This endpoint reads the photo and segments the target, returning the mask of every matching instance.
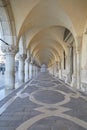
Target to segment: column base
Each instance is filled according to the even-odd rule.
[[[71,81],[70,77],[70,73],[68,73],[65,80],[65,83],[69,83],[69,85]]]
[[[19,72],[18,78],[19,76],[18,81],[19,83],[23,83],[24,81],[24,71],[20,71],[22,72]]]
[[[77,86],[77,84],[76,75],[72,75],[72,78],[71,87],[76,88]]]
[[[62,72],[63,71],[59,70],[59,79],[62,79]]]
[[[15,83],[14,85],[10,86],[12,85],[5,85],[5,89],[7,90],[11,90],[15,89]]]
[[[86,92],[87,94],[87,83],[81,82],[81,91]]]
[[[15,89],[15,79],[14,72],[12,72],[6,71],[5,80],[5,89],[10,90]]]
[[[25,79],[25,83],[26,82],[30,79]]]

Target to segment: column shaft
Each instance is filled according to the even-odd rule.
[[[6,85],[6,89],[14,89],[15,87],[15,54],[13,53],[8,53],[10,54],[6,54],[6,66],[5,79],[5,85],[6,83],[5,87]]]
[[[29,78],[29,63],[27,58],[25,61],[25,83]]]
[[[17,47],[16,46],[12,44],[12,45],[7,46],[9,45],[5,45],[1,46],[2,51],[6,54],[6,60],[5,67],[6,65],[5,79],[5,88],[7,89],[11,89],[15,88],[15,54],[17,51]]]
[[[20,56],[19,61],[19,73],[18,71],[19,75],[19,82],[22,83],[24,82],[24,76],[25,78],[24,71],[24,60],[22,56]]]
[[[33,70],[32,65],[30,62],[29,67],[29,77],[31,80],[32,76],[32,68]]]
[[[62,79],[62,71],[61,66],[61,62],[60,60],[58,67],[59,65],[59,79]]]
[[[73,53],[74,57],[74,63],[73,72],[71,85],[72,87],[76,88],[77,80],[76,82],[77,78],[77,63],[76,65],[77,61],[76,49],[74,47],[74,55]]]
[[[77,89],[80,89],[81,82],[80,73],[80,53],[77,49]]]
[[[67,66],[68,66],[67,69],[67,76],[65,82],[70,83],[71,83],[72,79],[73,67],[73,54],[72,56],[73,52],[72,45],[71,45],[67,48],[69,49],[67,59],[68,57],[67,62],[68,63]]]

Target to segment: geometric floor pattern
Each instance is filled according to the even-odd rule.
[[[37,77],[32,80],[19,88],[13,92],[5,98],[0,102],[0,130],[87,130],[87,96],[84,94],[75,90],[61,81],[52,77],[49,73],[45,72],[47,73],[39,73]]]

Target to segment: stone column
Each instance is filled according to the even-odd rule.
[[[80,55],[80,50],[78,49],[76,50],[77,56],[77,89],[80,89],[81,85],[80,87],[81,83],[80,70],[80,58],[81,60]]]
[[[32,70],[33,68],[32,63],[29,63],[29,77],[31,80],[32,76]]]
[[[6,65],[5,78],[5,88],[8,89],[14,89],[15,87],[15,55],[16,51],[17,51],[15,46],[13,45],[11,45],[7,46],[9,45],[5,45],[1,47],[3,52],[6,54],[6,60],[5,67]]]
[[[53,65],[53,76],[55,76],[55,68],[56,70],[55,66],[55,62]]]
[[[73,70],[73,72],[71,85],[72,87],[76,88],[77,84],[77,63],[76,65],[77,61],[76,49],[74,47],[74,54],[73,52],[74,60],[73,58],[74,62],[73,67],[74,65]]]
[[[29,59],[28,57],[25,61],[25,83],[29,78]]]
[[[55,71],[56,77],[58,77],[58,61],[56,61],[56,66],[55,64],[56,70],[55,68],[56,73]]]
[[[55,72],[54,68],[54,64],[52,65],[53,73],[53,77],[55,74],[55,73],[54,70]]]
[[[36,68],[35,64],[32,64],[32,77],[35,77],[36,75]]]
[[[80,48],[81,48],[81,64],[80,62],[81,66],[80,72],[81,74],[79,75],[81,75],[80,79],[81,77],[81,84],[80,88],[81,86],[81,91],[83,91],[87,92],[87,28],[86,30],[87,26],[86,27],[86,28],[84,29],[86,29],[84,33],[83,32],[82,41],[79,43],[83,43],[82,44]]]
[[[37,72],[37,66],[35,64],[34,68],[35,66],[34,70],[34,74],[36,78]]]
[[[19,69],[18,67],[19,71],[18,72],[19,82],[22,83],[24,82],[25,73],[24,72],[24,63],[25,55],[21,54],[20,56],[19,54]]]
[[[39,71],[39,67],[37,65],[36,67],[36,77],[38,75]]]
[[[59,79],[62,79],[62,73],[61,64],[61,60],[58,64],[59,68]]]
[[[37,67],[37,75],[40,71],[40,67]]]
[[[36,77],[40,71],[40,69],[37,65],[36,68]]]
[[[65,81],[66,82],[71,83],[72,79],[72,72],[73,62],[73,58],[72,60],[73,56],[72,53],[73,49],[72,51],[72,45],[70,45],[69,47],[68,45],[69,53],[69,54],[67,58],[68,58],[68,62],[67,60],[68,64],[67,73],[67,77]]]
[[[32,79],[34,76],[34,64],[32,62]]]

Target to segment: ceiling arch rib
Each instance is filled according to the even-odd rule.
[[[60,56],[60,52],[61,54],[60,49],[63,49],[58,46],[54,46],[54,44],[46,45],[48,46],[44,47],[40,44],[41,45],[37,44],[37,47],[36,45],[32,51],[31,49],[32,56],[34,54],[35,50],[36,50],[41,47],[45,48],[49,48],[49,49],[51,48],[55,51],[53,52],[57,52],[55,53]]]
[[[44,49],[49,58],[50,56],[51,58],[51,47],[52,49],[52,53],[53,53],[57,50],[60,56],[60,50],[65,49],[65,53],[69,52],[67,50],[66,44],[63,40],[63,32],[61,31],[65,31],[62,29],[66,28],[70,30],[70,31],[73,35],[75,39],[75,43],[77,48],[77,44],[76,43],[80,44],[79,40],[84,28],[84,26],[87,16],[87,0],[83,0],[85,1],[83,3],[82,0],[66,0],[68,1],[62,0],[25,0],[27,1],[25,4],[24,0],[18,0],[20,1],[14,0],[3,0],[6,1],[10,1],[11,5],[12,5],[14,14],[17,32],[18,42],[20,38],[20,37],[26,35],[26,38],[28,35],[27,41],[26,39],[27,43],[26,49],[30,49],[31,53],[35,55],[35,54],[38,49],[43,51]],[[40,56],[40,55],[46,57],[45,53],[42,54],[44,55],[41,55],[40,50],[39,52],[39,58]],[[26,7],[24,11],[21,9],[24,7]],[[62,48],[62,49],[59,48],[59,43]],[[45,48],[49,48],[46,52]],[[58,28],[55,26],[61,26],[60,28],[58,27]],[[11,18],[11,19],[13,23],[13,18]],[[41,45],[39,44],[44,44],[46,45]],[[48,50],[49,50],[49,53],[47,53]],[[56,57],[59,55],[56,54],[54,55],[57,55]],[[32,31],[33,29],[33,33]],[[19,16],[21,17],[18,17]],[[54,26],[56,27],[53,27]],[[60,57],[61,59],[61,56]]]
[[[49,56],[50,53],[50,56],[54,58],[55,60],[56,56],[52,51],[48,50],[47,54],[48,54],[46,57],[50,57]],[[35,54],[36,57],[38,55],[43,57],[44,58],[42,54],[43,51],[45,52],[43,53],[47,53],[43,50],[38,50],[37,50]]]
[[[42,64],[42,62],[41,62],[39,54],[36,56],[35,57],[36,61],[40,67]],[[49,63],[47,64],[53,64],[53,58],[49,57]]]
[[[36,6],[37,6],[40,1],[41,0],[26,0],[26,3],[25,0],[11,0],[9,1],[12,7],[12,8],[14,15],[16,27],[17,35],[18,36],[19,31],[22,26],[22,25],[24,21],[24,19],[26,19],[28,15],[35,7]],[[7,1],[9,0],[5,0]]]
[[[64,49],[66,54],[68,52],[67,49],[65,42],[63,41],[63,37],[64,29],[67,28],[71,31],[72,35],[74,33],[74,29],[71,21],[66,13],[60,5],[59,6],[58,0],[45,0],[43,1],[41,0],[29,13],[26,18],[25,18],[23,23],[19,31],[19,34],[18,39],[22,34],[26,34],[29,29],[32,34],[30,35],[28,36],[29,41],[27,45],[27,49],[30,49],[31,53],[35,55],[35,53],[36,53],[38,46],[40,50],[42,50],[42,46],[44,51],[45,50],[44,48],[50,48],[50,50],[52,46],[55,46],[53,47],[56,51],[55,47],[56,48],[58,49],[59,55],[60,57],[61,52],[59,52],[61,50]],[[46,57],[45,55],[47,54],[43,53],[44,57]],[[33,33],[31,30],[34,29]],[[53,54],[54,52],[52,48]],[[43,44],[43,46],[42,45],[39,44]],[[60,26],[62,27],[57,27]],[[45,7],[45,11],[44,9]],[[52,43],[53,45],[51,45]],[[29,37],[30,36],[30,39]],[[61,46],[61,49],[60,48]]]
[[[4,40],[8,43],[10,44],[14,43],[15,45],[16,41],[16,36],[15,38],[16,34],[15,26],[13,14],[11,7],[11,6],[8,0],[0,0],[0,22],[2,27],[3,39]]]
[[[42,55],[39,53],[37,55],[37,59],[38,58],[40,63],[42,64],[46,63],[44,64],[49,64],[50,61],[51,63],[54,57],[50,52],[49,57],[47,60],[48,61],[42,60],[44,58],[40,56]]]
[[[50,42],[51,43],[52,41],[54,45],[54,42],[57,42],[57,45],[59,43],[64,49],[67,54],[67,48],[65,42],[63,41],[63,37],[64,29],[66,28],[62,29],[62,33],[61,34],[57,33],[58,27],[56,26],[57,27],[53,27],[40,32],[37,33],[39,34],[37,34],[33,37],[29,43],[28,48],[34,48],[34,45],[35,47],[37,43],[38,45],[38,42],[44,43],[43,42],[46,44]],[[62,39],[59,38],[60,36],[61,38]]]
[[[41,39],[41,40],[33,42],[30,47],[29,47],[31,51],[39,44],[40,46],[43,45],[43,47],[50,46],[48,45],[53,45],[53,46],[58,48],[59,46],[60,50],[62,47],[65,51],[65,47],[64,49],[63,47],[58,41],[51,39]]]
[[[53,52],[53,48],[49,48],[43,49],[43,48],[39,50],[39,48],[35,53],[35,58],[38,54],[40,58],[41,56],[41,59],[45,59],[48,58],[49,61],[50,57],[52,59],[55,61],[58,61],[59,55],[58,57],[58,53],[54,50]],[[56,53],[57,53],[57,54],[56,55]],[[45,58],[45,57],[46,57],[47,58]]]
[[[49,45],[51,46],[48,46],[49,51],[50,49],[54,54],[55,52],[56,57],[60,57],[61,57],[61,56],[58,50],[56,49],[58,48],[54,48],[56,47]],[[32,55],[36,55],[35,50],[37,50],[38,49],[39,51],[39,46],[40,45],[36,46],[36,48],[32,51]],[[45,48],[44,49],[44,50],[48,49],[47,48],[48,47]],[[43,50],[43,47],[42,48]],[[56,58],[56,59],[57,59],[58,58]]]
[[[34,27],[26,32],[25,34],[27,42],[26,48],[27,47],[28,48],[33,40],[34,39],[38,36],[42,34],[42,33],[46,35],[45,33],[48,33],[47,36],[49,35],[50,37],[54,37],[55,34],[56,39],[61,39],[58,41],[62,41],[59,43],[63,43],[61,42],[66,43],[63,41],[63,37],[64,31],[66,28],[66,27],[58,25],[54,25],[52,26],[48,26],[48,27],[43,29],[41,28],[42,29],[36,28],[34,28]]]
[[[59,25],[64,26],[71,30],[72,34],[73,32],[73,27],[72,23],[69,18],[67,14],[64,11],[58,2],[58,0],[52,1],[54,0],[43,0],[45,1],[40,1],[37,6],[34,7],[36,8],[32,8],[34,9],[30,11],[26,18],[25,18],[23,23],[21,27],[19,32],[19,36],[17,37],[19,37],[28,30],[30,30],[32,27],[37,28],[41,27],[42,29],[48,27],[48,26]],[[45,11],[44,9],[45,7]]]
[[[49,58],[46,62],[46,59],[45,61],[43,60],[42,62],[42,58],[38,55],[37,57],[41,67],[42,64],[50,65],[49,64],[54,62],[52,60],[54,59],[50,57]]]
[[[56,51],[56,59],[57,61],[58,57],[61,57],[61,52],[59,51],[64,49],[63,48],[61,44],[57,42],[59,41],[55,40],[57,36],[54,35],[56,34],[56,28],[54,28],[53,26],[53,28],[47,29],[43,31],[42,30],[42,35],[40,31],[37,35],[36,33],[36,37],[35,35],[34,38],[30,41],[29,46],[30,51],[33,56],[35,56],[37,51],[38,51],[44,48],[45,51],[47,47],[48,48],[51,49],[51,52],[52,50],[54,54]],[[46,55],[46,54],[47,53],[43,54]],[[52,30],[50,29],[54,29]],[[55,31],[54,33],[53,31],[54,31]],[[48,30],[50,31],[47,31]]]

